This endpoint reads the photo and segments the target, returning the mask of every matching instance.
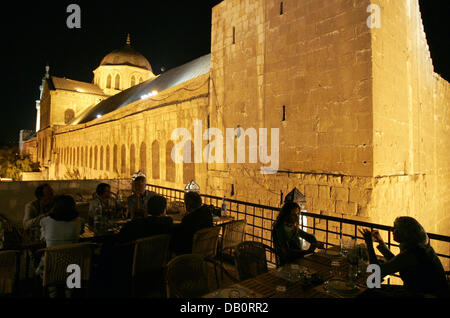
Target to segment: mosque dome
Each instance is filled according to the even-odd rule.
[[[128,35],[126,43],[126,46],[120,49],[115,50],[105,56],[101,62],[99,66],[106,65],[126,65],[133,66],[146,69],[147,70],[152,71],[151,65],[147,59],[141,54],[133,49],[130,44],[130,36]]]

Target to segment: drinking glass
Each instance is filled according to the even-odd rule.
[[[356,244],[356,240],[352,238],[348,238],[342,237],[341,240],[341,255],[345,257],[347,256],[350,251],[351,250],[355,248]]]

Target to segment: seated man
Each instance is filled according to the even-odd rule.
[[[207,207],[202,205],[202,201],[200,195],[196,192],[187,192],[184,196],[185,207],[187,214],[184,216],[180,225],[173,229],[171,247],[173,252],[178,255],[187,254],[192,252],[193,235],[199,230],[213,226],[213,221],[211,212]]]
[[[118,207],[116,200],[112,198],[111,187],[109,184],[104,183],[100,183],[96,189],[95,198],[89,202],[89,219],[90,223],[91,223],[96,213],[101,213],[102,216],[111,217],[115,217],[117,212]]]
[[[36,187],[35,194],[36,200],[29,202],[25,207],[25,212],[23,220],[23,228],[28,234],[31,241],[39,241],[41,233],[40,228],[40,220],[49,215],[54,203],[54,192],[52,188],[49,184],[43,184]]]
[[[148,199],[147,210],[143,212],[139,211],[135,214],[135,218],[131,221],[123,226],[118,236],[118,242],[130,242],[137,239],[155,235],[170,234],[172,227],[172,219],[166,216],[167,201],[163,196],[155,195]]]
[[[128,213],[130,218],[133,219],[136,212],[140,214],[146,213],[148,201],[151,197],[157,195],[157,193],[147,190],[146,189],[146,177],[142,174],[135,178],[132,183],[132,187],[133,193],[128,199]]]

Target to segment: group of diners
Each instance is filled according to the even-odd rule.
[[[394,240],[399,243],[400,253],[396,256],[390,251],[378,232],[366,230],[360,231],[366,243],[370,264],[379,264],[382,278],[399,272],[404,285],[389,289],[387,293],[385,288],[366,294],[370,296],[416,296],[422,294],[439,295],[449,290],[443,266],[431,245],[427,233],[417,220],[411,217],[397,217],[394,223]],[[167,205],[166,198],[146,189],[146,180],[144,176],[138,176],[133,182],[133,193],[128,199],[128,215],[131,220],[125,224],[114,238],[113,244],[131,242],[137,239],[162,234],[171,234],[170,248],[172,255],[191,254],[194,233],[199,230],[213,226],[212,214],[207,206],[203,205],[200,194],[194,191],[186,192],[184,196],[185,209],[186,213],[179,224],[174,224],[172,218],[166,215]],[[45,240],[47,247],[78,242],[84,227],[83,222],[78,215],[74,199],[67,195],[55,196],[52,187],[48,184],[42,184],[35,190],[36,200],[26,205],[23,223],[25,229],[32,235],[40,234],[39,238]],[[300,205],[292,200],[286,200],[273,226],[272,237],[279,264],[284,265],[324,247],[313,235],[303,230],[299,223],[301,215]],[[100,207],[104,208],[117,205],[111,194],[111,186],[103,183],[97,186],[95,197],[89,204],[90,215]],[[379,243],[377,247],[385,258],[381,263],[376,256],[373,246],[373,242]],[[42,273],[42,260],[36,274]],[[303,246],[304,242],[308,243],[309,247]]]
[[[156,235],[167,234],[171,235],[170,251],[175,255],[191,253],[194,233],[199,230],[213,226],[213,220],[211,212],[202,202],[201,197],[198,192],[186,192],[184,196],[185,214],[180,223],[174,223],[171,217],[166,215],[167,205],[166,198],[146,189],[146,180],[144,176],[139,176],[132,182],[133,194],[127,198],[129,220],[121,227],[120,232],[108,238],[108,243],[121,243],[132,242],[137,239]],[[44,241],[47,247],[77,243],[84,230],[85,221],[78,214],[75,201],[70,195],[55,195],[52,187],[48,183],[37,186],[35,193],[36,199],[26,205],[23,223],[24,228],[28,233],[32,241]],[[117,202],[112,196],[111,185],[102,183],[97,186],[93,199],[89,202],[89,220],[100,209],[104,212],[116,211]],[[42,259],[36,271],[38,275],[42,275]]]
[[[383,285],[381,289],[368,290],[363,297],[420,297],[428,295],[441,296],[449,296],[449,289],[445,271],[441,262],[430,243],[430,239],[422,226],[415,218],[404,216],[395,218],[393,230],[393,239],[399,243],[400,254],[393,255],[377,230],[370,231],[365,229],[359,231],[364,239],[367,249],[370,264],[376,264],[380,266],[381,278],[398,273],[403,282],[403,286],[395,285],[391,286]],[[273,227],[272,236],[273,241],[280,265],[294,262],[295,260],[313,252],[317,248],[323,247],[312,234],[303,231],[299,223],[300,217],[300,205],[295,202],[287,200],[284,204]],[[383,261],[379,260],[375,253],[373,242],[378,243],[377,249],[383,256]],[[303,242],[309,243],[309,248],[302,247]]]

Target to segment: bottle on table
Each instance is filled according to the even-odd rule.
[[[101,230],[102,220],[102,206],[100,205],[95,208],[93,219],[94,227],[94,231],[99,231]]]
[[[226,196],[224,196],[223,199],[221,207],[221,216],[225,216],[227,211]]]

